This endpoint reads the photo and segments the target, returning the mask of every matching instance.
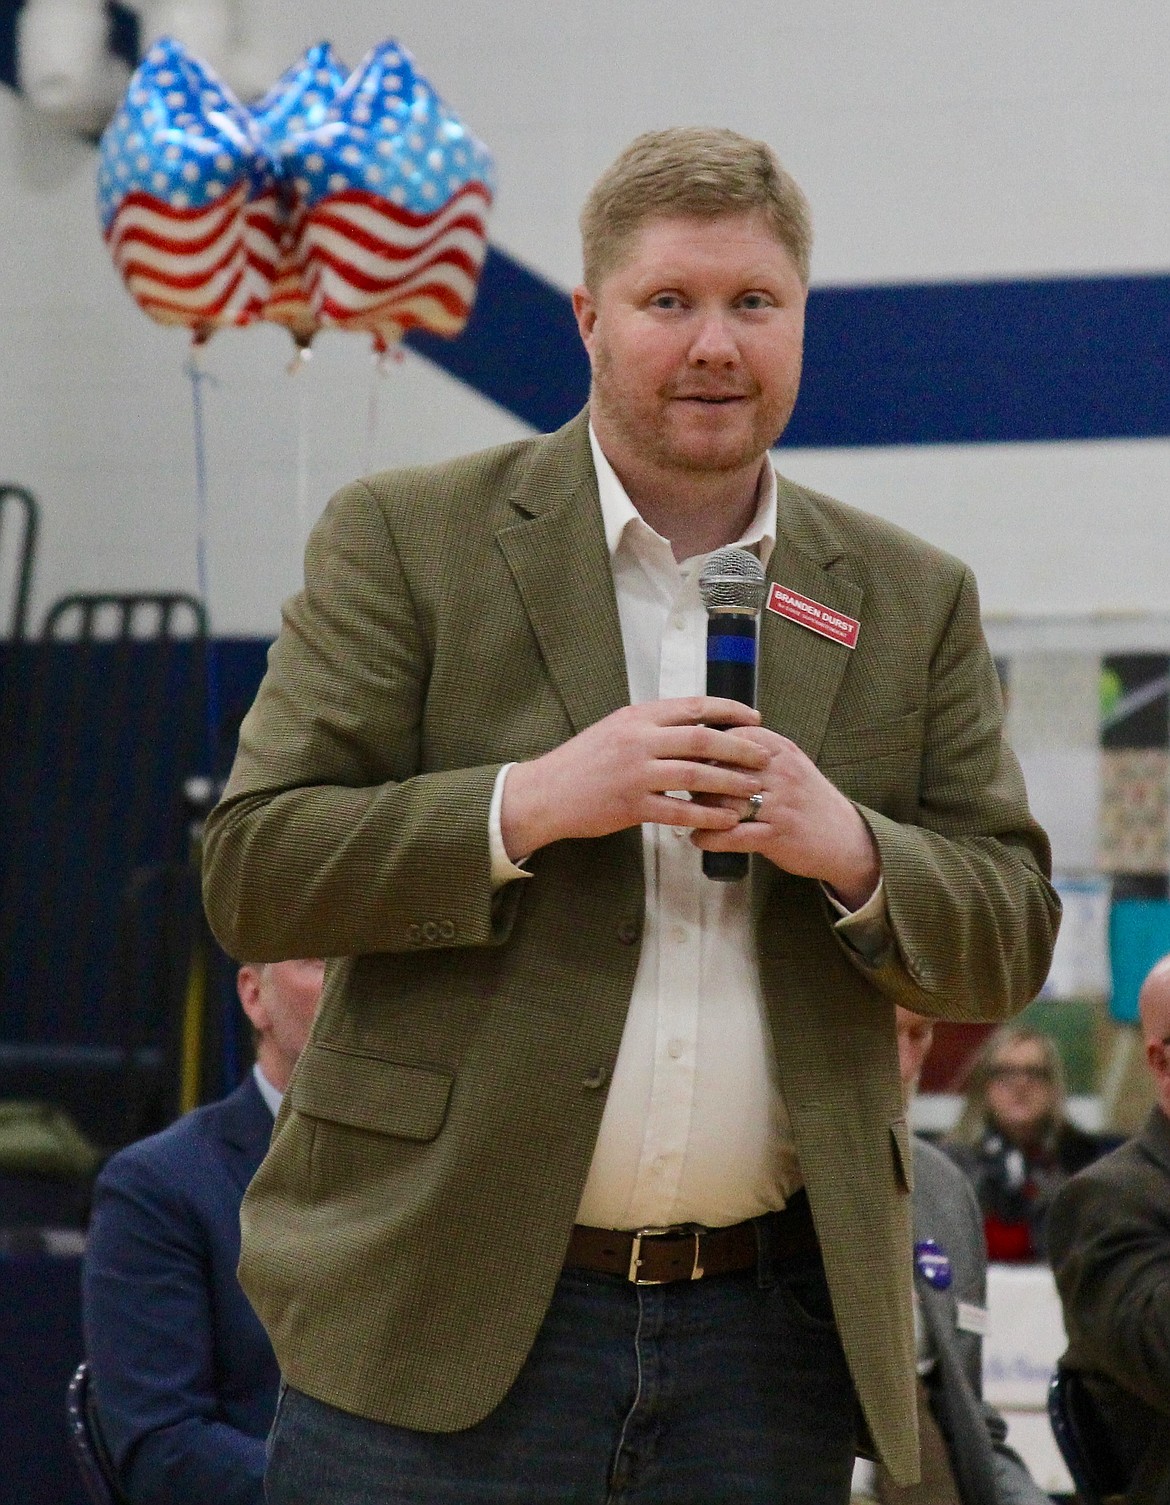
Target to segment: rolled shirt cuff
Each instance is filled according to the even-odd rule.
[[[893,940],[883,879],[879,878],[877,886],[867,901],[857,910],[851,911],[842,904],[825,884],[821,885],[826,898],[839,917],[834,926],[840,937],[870,965],[879,964]]]
[[[509,770],[516,765],[512,762],[502,766],[496,777],[489,809],[489,844],[492,892],[519,878],[529,878],[533,875],[523,867],[512,862],[508,855],[503,842],[501,827],[501,816],[504,787]]]

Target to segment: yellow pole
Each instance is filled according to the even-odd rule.
[[[201,1096],[204,1023],[207,985],[207,968],[206,947],[198,940],[192,953],[184,1004],[180,1074],[180,1110],[185,1113],[199,1104]]]

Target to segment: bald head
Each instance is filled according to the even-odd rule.
[[[1143,1035],[1147,1043],[1152,1040],[1160,1040],[1170,1033],[1170,956],[1165,956],[1153,967],[1142,986],[1139,996],[1139,1006]]]
[[[1154,1079],[1160,1106],[1165,1114],[1170,1115],[1170,1060],[1167,1053],[1170,1036],[1170,955],[1161,959],[1148,974],[1139,994],[1139,1010],[1147,1061]]]

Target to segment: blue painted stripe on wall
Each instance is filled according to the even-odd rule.
[[[810,298],[805,373],[800,400],[784,442],[793,445],[927,444],[1130,438],[1170,435],[1170,275],[1063,278],[814,290]]]
[[[1170,435],[1170,275],[1144,275],[812,289],[809,302],[805,371],[799,403],[782,444],[815,447],[1098,439]],[[475,311],[464,335],[452,342],[413,333],[410,345],[532,426],[544,430],[568,420],[584,401],[589,377],[567,295],[504,253],[490,251]]]
[[[574,415],[584,403],[589,387],[589,365],[577,331],[569,295],[526,266],[494,247],[489,247],[472,316],[462,335],[451,341],[417,330],[408,335],[406,344],[540,432],[555,429]]]

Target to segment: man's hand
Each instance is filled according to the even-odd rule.
[[[623,707],[540,758],[511,767],[505,782],[501,812],[501,833],[508,856],[516,862],[551,842],[565,838],[598,837],[646,822],[682,826],[722,833],[736,827],[748,796],[763,789],[760,773],[769,762],[769,750],[746,735],[758,731],[759,712],[736,701],[703,695]],[[691,791],[702,799],[689,801],[667,796],[666,791]]]
[[[854,805],[816,767],[793,742],[761,726],[750,726],[737,733],[738,738],[752,741],[769,756],[761,781],[762,802],[755,820],[744,822],[748,804],[719,795],[715,798],[723,809],[736,808],[741,820],[734,827],[709,828],[695,832],[691,839],[704,850],[759,853],[787,872],[825,882],[847,909],[856,910],[875,892],[882,870],[874,837]]]

